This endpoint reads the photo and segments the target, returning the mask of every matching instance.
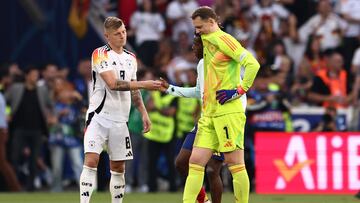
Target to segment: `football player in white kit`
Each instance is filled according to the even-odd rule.
[[[108,17],[104,23],[104,34],[107,40],[108,44],[94,50],[92,54],[92,89],[89,106],[87,114],[86,127],[84,138],[85,159],[82,173],[80,177],[80,203],[86,203],[90,202],[91,195],[96,185],[96,178],[99,155],[105,147],[109,155],[111,176],[110,183],[110,188],[112,203],[121,203],[124,195],[125,183],[124,172],[125,174],[125,161],[133,158],[130,138],[127,123],[130,110],[131,100],[142,115],[144,127],[144,133],[150,130],[151,123],[141,97],[139,89],[158,90],[161,88],[161,82],[152,80],[144,81],[136,81],[136,77],[137,65],[135,55],[123,48],[126,42],[126,30],[124,24],[121,19],[114,17]]]

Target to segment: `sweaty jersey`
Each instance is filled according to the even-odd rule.
[[[94,50],[92,54],[92,85],[93,87],[90,96],[89,107],[87,113],[88,117],[92,117],[96,114],[98,116],[112,121],[121,122],[127,122],[129,115],[131,103],[131,95],[130,91],[115,91],[110,89],[102,78],[100,74],[107,71],[112,71],[116,74],[116,79],[126,81],[136,80],[137,64],[135,55],[124,49],[122,53],[119,54],[112,50],[109,45],[105,45]]]
[[[232,89],[236,89],[239,85],[246,91],[250,88],[255,78],[260,66],[256,59],[252,55],[251,53],[241,46],[239,42],[230,35],[224,32],[219,29],[213,33],[201,35],[204,48],[204,90],[202,110],[204,116],[209,116],[211,117],[218,116],[230,113],[241,112],[245,112],[245,107],[242,101],[238,99],[230,101],[222,105],[216,100],[216,91],[224,89],[227,90]],[[244,71],[243,80],[241,77],[241,67],[244,67]]]

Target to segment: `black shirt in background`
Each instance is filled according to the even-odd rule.
[[[18,109],[15,113],[13,120],[13,127],[16,128],[20,128],[28,130],[39,130],[43,132],[46,132],[45,121],[43,115],[41,111],[39,102],[36,89],[31,90],[25,89]]]

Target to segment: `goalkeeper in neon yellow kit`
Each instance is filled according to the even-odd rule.
[[[225,160],[233,177],[233,186],[236,203],[247,203],[249,196],[249,179],[245,168],[244,155],[244,129],[246,118],[245,114],[246,102],[246,92],[252,84],[255,78],[260,66],[252,54],[245,49],[230,35],[220,30],[217,21],[218,17],[214,11],[208,7],[199,7],[192,15],[193,24],[197,34],[200,34],[203,42],[204,50],[204,90],[202,110],[202,115],[198,122],[198,129],[189,163],[189,171],[185,186],[183,198],[183,203],[194,203],[197,195],[203,183],[204,167],[212,155],[214,151],[220,152],[224,152]],[[242,80],[240,76],[240,70],[243,66],[245,71]]]

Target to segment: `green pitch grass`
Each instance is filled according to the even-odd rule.
[[[250,203],[321,203],[360,203],[360,200],[357,199],[350,195],[279,195],[261,195],[251,194],[250,199]],[[79,201],[78,193],[72,192],[66,192],[64,193],[0,193],[0,203],[78,203]],[[157,194],[129,193],[131,194],[126,194],[123,203],[181,203],[182,193],[155,193]],[[92,203],[109,203],[111,202],[109,193],[102,193],[98,192],[93,194]],[[222,200],[223,203],[234,203],[233,196],[229,193],[224,193]]]

